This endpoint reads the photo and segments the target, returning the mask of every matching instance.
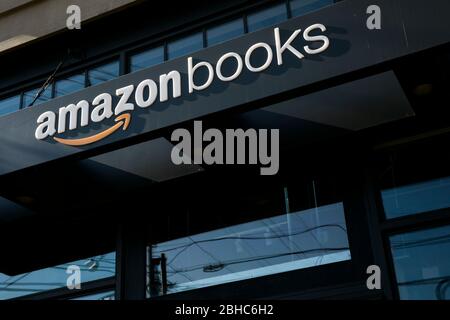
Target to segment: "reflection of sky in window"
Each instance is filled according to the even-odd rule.
[[[164,49],[161,45],[161,47],[153,48],[149,50],[136,54],[130,57],[130,71],[132,72],[158,64],[164,62]]]
[[[287,9],[285,3],[281,3],[281,4],[264,9],[248,15],[247,21],[249,33],[269,26],[274,25],[287,19]]]
[[[55,85],[55,96],[57,97],[69,94],[80,90],[84,88],[85,86],[85,76],[86,75],[82,74],[81,75],[77,75],[63,79],[57,81]]]
[[[291,0],[290,3],[291,12],[293,17],[299,16],[316,10],[334,3],[334,0]]]
[[[208,46],[220,43],[234,38],[244,33],[244,28],[243,19],[238,19],[220,25],[207,30],[207,42]]]
[[[52,85],[49,85],[41,94],[39,98],[34,102],[33,106],[35,106],[52,99]],[[24,93],[24,107],[27,107],[31,105],[31,104],[34,100],[36,95],[40,89],[41,88],[37,88],[32,90],[31,90]]]
[[[342,202],[330,205],[247,223],[158,244],[153,247],[153,258],[159,258],[161,253],[165,253],[167,258],[167,266],[169,293],[186,290],[233,281],[316,266],[350,259],[344,214]]]
[[[0,116],[3,115],[10,113],[11,113],[20,109],[20,96],[16,96],[1,100],[0,101]]]
[[[450,177],[446,177],[425,182],[418,183],[382,191],[382,196],[384,208],[387,218],[394,218],[419,213],[450,207]]]
[[[168,44],[168,58],[171,59],[192,53],[199,50],[203,48],[203,33],[198,33],[174,41]]]
[[[442,227],[392,236],[390,240],[396,275],[401,299],[408,300],[428,300],[443,299],[450,300],[450,226]]]
[[[11,277],[0,273],[0,299],[9,299],[58,288],[65,287],[68,275],[66,272],[68,266],[73,265],[79,266],[81,270],[81,279],[82,283],[94,280],[115,276],[115,252],[72,262],[57,266],[31,272]]]
[[[113,79],[119,77],[119,61],[115,61],[101,66],[99,66],[89,70],[88,74],[89,80],[90,85],[96,85]]]

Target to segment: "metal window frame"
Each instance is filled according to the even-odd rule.
[[[377,177],[377,169],[375,163],[369,162],[368,176],[370,177],[372,186],[370,191],[373,211],[371,222],[375,232],[373,236],[376,238],[378,253],[377,251],[381,269],[387,272],[382,272],[384,287],[386,289],[388,299],[400,300],[400,295],[390,242],[390,237],[394,235],[430,229],[450,225],[450,208],[439,209],[393,218],[388,218],[385,213],[382,197],[382,188]],[[422,137],[414,136],[413,139],[404,139],[394,145],[397,147],[404,147],[408,149],[414,148],[415,142],[419,142],[428,136],[424,134]],[[388,147],[382,148],[376,147],[372,154],[374,159],[381,152],[391,149],[388,143]],[[447,134],[442,132],[441,135]]]
[[[368,265],[374,264],[374,258],[372,254],[372,245],[368,236],[370,225],[367,221],[367,215],[360,212],[367,212],[362,190],[363,184],[364,164],[359,163],[357,158],[354,165],[345,167],[345,179],[343,173],[339,173],[337,183],[344,190],[343,195],[344,214],[348,230],[347,235],[352,259],[315,267],[268,275],[252,279],[248,279],[175,293],[164,296],[152,297],[148,300],[166,300],[213,299],[255,299],[277,297],[287,295],[301,295],[305,298],[313,298],[311,288],[323,288],[323,292],[314,292],[314,298],[325,298],[331,293],[325,288],[337,286],[335,295],[346,294],[351,295],[351,291],[356,297],[361,293],[361,288],[365,287],[367,295],[377,299],[386,297],[384,291],[378,291],[368,292],[365,282],[366,278],[365,271]],[[357,283],[358,290],[353,291],[349,287],[351,283]],[[267,284],[276,283],[276,286]],[[264,293],[264,296],[257,296]]]
[[[378,226],[381,237],[382,244],[385,257],[385,270],[387,270],[387,276],[389,280],[390,288],[390,293],[393,299],[397,300],[401,300],[400,293],[397,283],[398,283],[391,247],[390,242],[390,237],[396,235],[418,231],[422,231],[439,227],[450,225],[450,208],[439,209],[397,218],[390,219],[386,219],[384,215],[384,211],[381,196],[381,189],[378,189],[377,199],[378,213],[382,216],[378,222]]]

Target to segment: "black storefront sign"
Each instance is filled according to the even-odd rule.
[[[240,75],[231,81],[224,81],[215,73],[211,83],[203,90],[191,90],[189,78],[189,60],[186,56],[65,96],[57,98],[39,106],[8,115],[0,118],[0,175],[2,175],[57,159],[87,153],[91,155],[103,152],[107,148],[115,148],[125,146],[147,138],[161,130],[169,128],[181,123],[219,112],[252,106],[262,107],[271,98],[294,92],[301,94],[301,89],[320,82],[397,58],[447,42],[449,31],[446,13],[450,7],[450,2],[443,0],[436,0],[432,7],[422,0],[381,0],[376,2],[382,9],[382,30],[368,30],[366,22],[368,16],[365,11],[372,1],[348,0],[308,15],[289,20],[274,27],[248,34],[239,38],[192,54],[192,66],[208,62],[214,69],[222,57],[228,53],[234,53],[242,58],[243,63],[250,47],[260,43],[249,59],[254,71],[245,64]],[[69,129],[60,133],[59,138],[65,141],[76,140],[98,135],[104,132],[110,133],[93,142],[70,146],[51,138],[36,139],[39,116],[48,111],[58,116],[60,109],[87,100],[90,113],[93,109],[92,103],[101,93],[112,97],[112,106],[118,106],[121,96],[115,91],[134,85],[133,90],[146,79],[152,79],[157,86],[161,75],[167,75],[172,71],[179,71],[181,87],[177,93],[168,85],[168,99],[158,99],[148,108],[134,107],[130,120],[116,114],[100,122],[89,122],[84,126],[78,125],[74,130],[70,130],[70,122],[65,124]],[[281,65],[277,51],[275,28],[279,28],[280,41],[283,45],[294,35],[291,45],[305,56],[301,58],[291,50],[284,51]],[[316,46],[304,36],[307,27],[323,25],[327,30],[313,29],[309,36],[325,35],[330,42],[325,50],[311,54],[307,48],[312,51],[325,46],[324,41],[316,38]],[[198,70],[195,82],[200,85],[208,81],[207,67]],[[236,70],[237,65],[226,67],[224,62],[223,79],[233,75],[225,70]],[[138,104],[132,91],[126,103]],[[270,51],[273,56],[265,67]],[[148,90],[153,85],[148,83],[148,87],[143,89]],[[414,8],[414,10],[402,10],[406,8]],[[78,120],[82,121],[81,111]],[[227,63],[233,61],[231,56]],[[423,32],[414,32],[419,29]]]

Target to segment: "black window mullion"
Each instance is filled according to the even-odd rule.
[[[87,68],[84,73],[85,79],[84,87],[86,88],[91,86],[89,78],[89,71]]]
[[[53,100],[56,96],[56,82],[57,82],[55,78],[50,85],[51,85],[51,97]]]
[[[208,46],[207,33],[207,29],[205,28],[204,27],[202,31],[203,41],[203,48],[207,48]]]
[[[19,110],[22,109],[23,109],[25,108],[24,103],[24,92],[21,92],[20,95],[20,103]]]
[[[244,28],[244,34],[247,34],[248,32],[248,23],[247,14],[244,14],[243,18]]]
[[[292,18],[291,6],[290,5],[290,0],[286,0],[286,6],[287,14],[287,18],[290,19]]]
[[[163,47],[163,52],[164,56],[163,59],[164,61],[168,61],[168,43],[166,40],[163,45],[164,49]]]
[[[119,58],[119,76],[125,75],[125,74],[129,73],[131,69],[130,67],[131,59],[130,60],[126,52],[121,52]]]

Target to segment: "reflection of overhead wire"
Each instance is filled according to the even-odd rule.
[[[190,247],[198,243],[203,243],[219,241],[228,240],[256,240],[275,239],[279,239],[285,237],[293,236],[302,234],[306,233],[322,228],[330,227],[334,227],[338,228],[342,230],[346,233],[346,229],[338,224],[328,224],[324,225],[317,226],[297,232],[290,234],[284,234],[272,236],[264,237],[239,237],[235,236],[221,237],[212,239],[198,240],[186,245],[183,245],[159,251],[160,252],[167,252],[183,248],[167,263],[172,263],[178,256]]]
[[[35,270],[37,271],[28,272],[21,275],[12,281],[8,283],[9,279],[13,278],[12,276],[8,277],[4,282],[5,286],[4,287],[0,287],[0,289],[3,289],[15,284],[19,281],[31,274],[41,271],[42,270]],[[49,270],[53,269],[56,270],[66,270],[68,266],[72,265],[74,263],[67,263],[61,265],[47,268],[48,271]],[[110,270],[108,267],[104,269],[97,269],[94,271],[99,271],[115,273],[115,266],[113,266]],[[109,262],[110,259],[107,259],[102,257],[96,258],[98,262],[99,261],[114,264],[113,262]],[[88,271],[92,272],[94,270],[90,270],[87,268],[80,268],[81,271]]]
[[[58,265],[60,266],[49,267],[45,269],[37,270],[25,273],[21,275],[17,276],[10,276],[1,283],[0,284],[0,292],[26,292],[30,293],[37,292],[41,292],[47,290],[52,287],[58,288],[59,287],[64,287],[66,283],[46,282],[19,282],[28,276],[38,276],[40,271],[61,270],[67,270],[67,267],[71,265],[76,264],[76,262],[74,262]],[[80,268],[81,271],[92,272],[103,272],[115,274],[115,259],[106,258],[105,254],[97,257],[89,258],[95,261],[113,265],[114,266],[103,268],[98,268],[94,270],[87,268]],[[48,288],[41,288],[37,289],[31,288],[24,288],[22,287],[27,286],[50,287]],[[15,279],[12,278],[16,277]],[[9,280],[13,279],[12,281]]]
[[[296,254],[301,254],[317,252],[324,251],[341,251],[348,250],[348,247],[338,247],[334,248],[320,248],[291,252],[263,256],[244,259],[230,260],[225,262],[221,262],[221,265],[225,266],[237,264],[244,263],[252,262],[264,259],[269,259],[281,257],[286,256],[293,254],[298,255]],[[207,265],[197,265],[190,268],[179,269],[171,268],[176,272],[189,272],[204,269]]]
[[[263,220],[262,219],[263,224],[265,224],[271,232],[275,234],[280,240],[280,241],[288,250],[292,251],[291,247],[289,245],[289,240],[291,239],[288,239],[288,243],[285,243],[284,238],[283,240],[283,235],[282,233],[278,233],[272,226],[268,224]],[[291,241],[290,243],[294,244],[295,247],[299,250],[301,250],[297,245],[295,242]],[[289,232],[287,233],[290,234],[286,237],[291,237],[293,233]],[[272,222],[272,218],[268,218],[269,222]],[[270,239],[269,237],[265,237],[265,240]]]
[[[277,235],[269,237],[265,236],[251,237],[242,237],[244,236],[237,237],[233,236],[221,237],[211,239],[201,240],[197,241],[198,243],[229,239],[234,240],[237,238],[245,240],[271,239],[283,237],[287,237],[297,235],[317,229],[327,227],[336,227],[340,229],[346,233],[347,232],[346,228],[338,224],[324,224],[300,231],[298,233],[294,233]],[[167,252],[179,249],[192,244],[193,243],[185,244],[166,249],[162,249],[157,252]],[[163,246],[166,244],[157,244],[157,246]]]
[[[37,286],[63,286],[66,284],[60,283],[53,283],[49,282],[45,283],[41,282],[28,282],[30,283],[22,282],[18,282],[28,276],[33,274],[33,272],[29,272],[19,276],[18,278],[8,283],[5,283],[5,286],[0,287],[0,291],[8,291],[8,288],[14,285],[15,286],[25,286],[27,285],[32,286],[36,285]],[[94,271],[98,271],[105,272],[115,274],[115,270],[103,269],[97,269]],[[54,266],[56,267],[51,267],[47,269],[61,270],[65,270],[68,269],[62,266]],[[93,271],[87,268],[80,268],[81,271],[91,272]]]
[[[115,268],[108,269],[104,268],[97,268],[96,270],[95,268],[94,272],[102,272],[115,273]],[[67,270],[67,268],[62,266],[55,266],[57,267],[52,267],[48,269],[66,270]],[[83,267],[85,268],[80,267],[80,271],[92,272],[94,271],[93,270],[88,268],[89,267]]]
[[[19,282],[14,285],[16,286],[25,286],[29,285],[31,286],[35,285],[46,286],[57,286],[64,285],[64,283],[48,282],[43,283],[41,282]]]
[[[401,241],[393,241],[392,243],[392,247],[396,249],[402,249],[415,247],[426,246],[433,244],[439,244],[446,243],[450,241],[450,235],[443,235],[445,236],[441,236],[424,239],[420,240]]]
[[[227,240],[258,240],[273,239],[277,239],[291,236],[295,236],[313,231],[322,228],[338,228],[347,233],[347,229],[338,224],[325,224],[323,225],[317,226],[303,230],[298,232],[294,232],[290,234],[281,234],[272,236],[256,237],[244,237],[232,236],[209,239],[195,241],[190,243],[166,249],[157,250],[160,252],[167,252],[176,250],[192,246],[196,243],[201,243],[218,241]]]
[[[20,276],[16,279],[11,282],[6,284],[7,285],[1,288],[2,290],[7,288],[16,283],[30,274],[32,272],[27,272],[29,273],[26,273]]]
[[[115,265],[115,261],[101,260],[101,259],[96,261],[104,263],[108,264]],[[66,264],[69,265],[71,264]]]
[[[187,279],[189,280],[187,281],[193,281],[192,277],[191,279],[188,275],[186,275],[182,272],[179,273],[179,274]],[[172,269],[174,271],[171,276],[175,275],[176,274],[178,273],[176,271],[172,266],[168,265],[168,267]],[[168,274],[172,272],[167,272]]]
[[[201,247],[199,243],[195,243],[196,246],[207,255],[218,262],[219,262],[221,261],[212,255],[212,254],[202,247]],[[191,241],[195,242],[189,235],[188,237]],[[172,260],[173,262],[173,259]]]

